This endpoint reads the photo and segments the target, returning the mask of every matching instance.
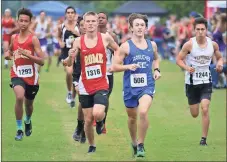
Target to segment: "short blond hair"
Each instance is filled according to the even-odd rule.
[[[83,16],[83,20],[85,20],[85,17],[88,16],[93,15],[91,16],[96,16],[98,19],[98,14],[92,11],[90,11],[86,12]]]

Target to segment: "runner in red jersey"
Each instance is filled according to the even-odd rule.
[[[2,18],[2,29],[3,45],[3,49],[5,53],[8,50],[10,42],[11,35],[16,31],[18,31],[18,28],[16,28],[15,20],[11,17],[11,11],[10,9],[6,9],[4,13],[4,16]],[[8,60],[5,60],[4,65],[5,63],[5,68],[8,68]]]
[[[101,134],[104,127],[103,120],[105,116],[105,109],[108,104],[108,90],[109,86],[106,71],[107,71],[106,66],[107,58],[106,53],[107,47],[112,49],[116,52],[119,53],[119,48],[111,36],[107,33],[105,34],[97,32],[98,30],[98,15],[93,12],[87,12],[84,16],[84,22],[86,33],[80,37],[75,39],[73,46],[73,48],[69,50],[69,55],[63,62],[63,64],[72,65],[72,58],[77,56],[77,55],[80,50],[81,74],[79,82],[79,100],[82,106],[85,120],[85,132],[88,139],[89,145],[88,153],[96,152],[96,148],[94,138],[94,133],[92,124],[95,117],[96,121],[96,130],[97,134]]]
[[[30,33],[29,26],[31,22],[32,14],[28,9],[23,8],[18,11],[18,25],[20,30],[19,34],[12,35],[11,39],[11,43],[8,50],[5,54],[5,59],[9,60],[13,60],[13,65],[11,69],[11,82],[12,82],[11,86],[13,89],[16,97],[15,112],[17,127],[17,132],[14,140],[22,140],[23,136],[22,120],[23,114],[23,101],[25,101],[25,108],[26,114],[24,122],[25,126],[25,132],[26,136],[30,136],[32,132],[32,127],[31,118],[33,110],[33,102],[36,95],[39,89],[38,80],[38,73],[36,65],[37,64],[42,66],[44,63],[44,55],[41,49],[39,41],[37,37]],[[36,53],[36,56],[33,54]]]

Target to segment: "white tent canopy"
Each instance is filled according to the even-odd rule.
[[[209,8],[213,7],[217,8],[215,7],[222,8],[227,8],[226,6],[226,4],[227,6],[226,1],[208,1],[207,3],[207,7],[211,7]]]

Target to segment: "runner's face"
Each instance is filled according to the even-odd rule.
[[[80,24],[80,32],[81,34],[85,34],[86,30],[84,24],[84,20],[81,20],[79,26]]]
[[[97,30],[98,22],[98,17],[96,16],[91,15],[87,15],[86,17],[85,15],[85,20],[83,21],[85,21],[84,25],[85,25],[86,32],[92,32]]]
[[[27,15],[25,15],[21,14],[18,19],[18,23],[20,30],[24,31],[27,30],[31,22],[30,17]]]
[[[74,10],[70,8],[70,9],[67,10],[66,15],[66,19],[70,21],[74,21],[75,19],[75,14]]]
[[[144,36],[146,29],[146,25],[143,19],[135,19],[133,22],[133,26],[132,30],[134,35],[139,36],[139,37]]]
[[[107,22],[107,17],[104,13],[100,13],[98,14],[99,26],[106,26]]]
[[[40,14],[40,18],[42,21],[45,20],[45,16],[46,16],[45,12],[41,12]]]
[[[195,27],[195,31],[196,37],[206,37],[207,30],[206,29],[205,25],[203,24],[197,24]]]
[[[11,16],[11,12],[9,11],[5,11],[5,15],[6,17],[10,17]]]

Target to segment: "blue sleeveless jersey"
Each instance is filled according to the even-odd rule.
[[[129,54],[124,60],[124,65],[133,64],[138,64],[140,67],[135,70],[136,71],[126,70],[124,73],[123,87],[124,97],[125,100],[138,96],[146,90],[153,91],[149,93],[154,93],[155,82],[153,78],[152,71],[152,63],[154,59],[154,54],[152,46],[151,41],[146,39],[146,41],[148,45],[147,49],[143,50],[140,49],[136,47],[132,40],[128,40],[129,46]]]

